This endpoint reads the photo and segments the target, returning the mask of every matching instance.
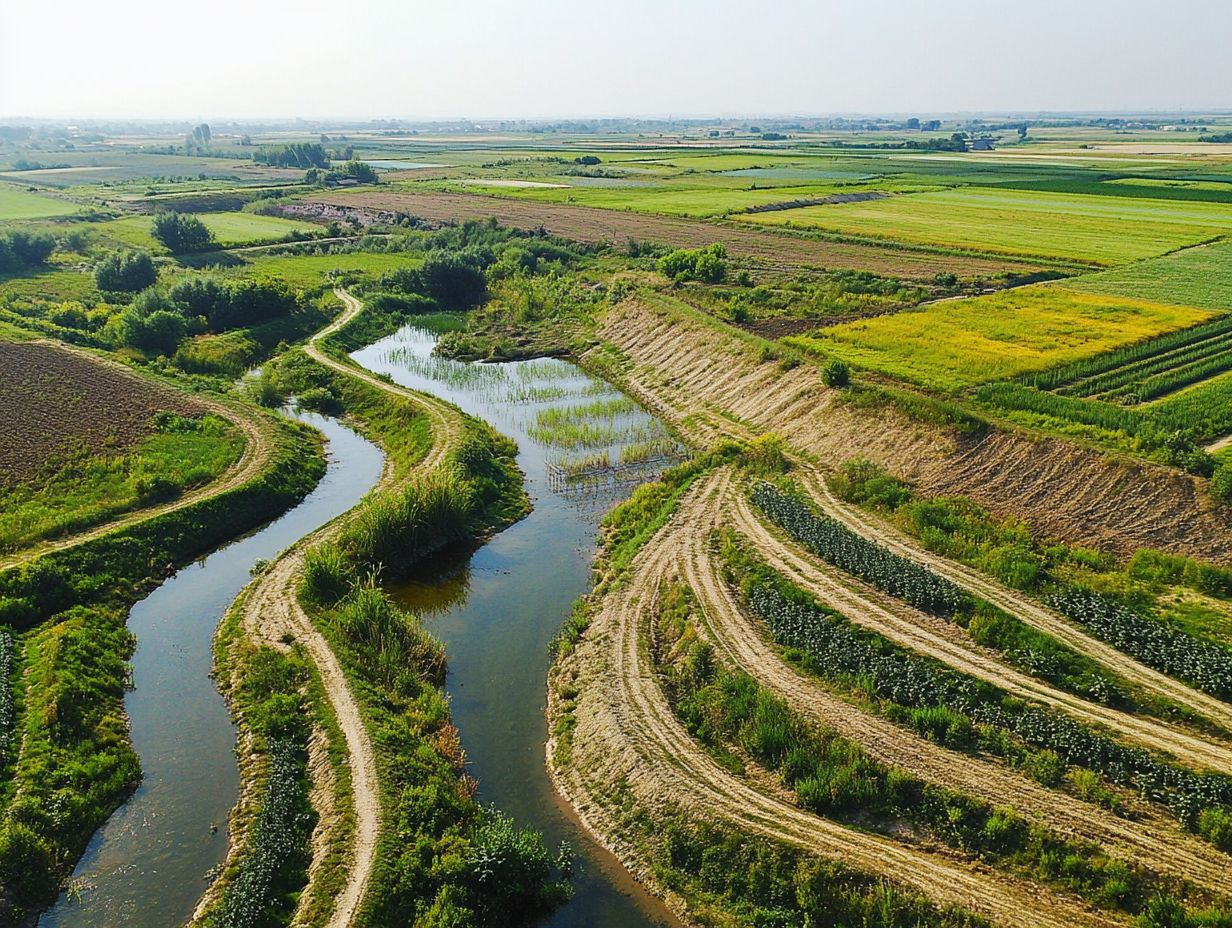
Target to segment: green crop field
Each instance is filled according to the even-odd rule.
[[[0,221],[38,219],[70,215],[77,212],[79,208],[76,204],[67,201],[35,194],[8,185],[0,184]]]
[[[1232,205],[1197,202],[1134,199],[981,188],[964,188],[892,197],[880,200],[803,208],[741,217],[748,221],[770,225],[788,225],[923,244],[1114,265],[1148,257],[1232,233]]]
[[[1108,294],[1223,310],[1232,310],[1232,242],[1222,242],[1204,246],[1187,249],[1162,257],[1095,274],[1086,275],[1067,281],[1064,286],[1077,291]]]
[[[211,231],[220,245],[226,247],[277,240],[293,232],[308,232],[319,231],[321,227],[312,223],[239,212],[203,213],[199,217]],[[115,220],[98,225],[98,232],[125,245],[159,251],[163,250],[150,233],[152,219],[149,215]]]
[[[1053,285],[1042,285],[971,299],[942,302],[916,310],[847,323],[787,340],[863,367],[947,392],[1088,357],[1169,331],[1197,324],[1213,316],[1209,311],[1109,296],[1081,294]]]

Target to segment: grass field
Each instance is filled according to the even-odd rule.
[[[1012,290],[977,298],[943,302],[915,310],[827,328],[812,335],[792,337],[786,341],[837,357],[849,363],[947,392],[1088,357],[1162,333],[1200,323],[1214,315],[1206,310],[1107,296],[1078,293],[1053,285]]]
[[[741,217],[760,224],[822,229],[847,234],[874,236],[922,244],[1114,265],[1154,256],[1218,236],[1232,234],[1232,205],[1182,201],[1148,200],[978,188],[965,188],[892,197],[875,201],[826,205]]]
[[[274,277],[285,281],[293,287],[310,290],[326,285],[330,271],[356,272],[368,277],[374,277],[399,268],[418,266],[422,261],[422,257],[401,253],[377,253],[353,252],[338,254],[316,255],[267,255],[255,254],[245,258],[245,266],[235,271],[248,276]]]
[[[689,186],[669,182],[660,186],[584,186],[524,188],[485,186],[478,180],[461,185],[442,183],[434,186],[440,189],[490,194],[545,203],[566,204],[701,218],[719,216],[756,206],[822,197],[844,191],[832,184],[810,184],[798,186],[746,189],[736,185],[710,184]],[[565,176],[543,177],[546,182],[569,183],[575,179]]]
[[[73,269],[48,269],[34,274],[0,276],[0,297],[13,297],[17,298],[59,300],[81,299],[95,292],[95,283],[92,274]]]
[[[77,212],[79,208],[76,204],[62,200],[38,195],[0,183],[0,221],[37,219],[70,215]]]
[[[1100,293],[1221,310],[1232,310],[1232,242],[1222,242],[1177,252],[1166,256],[1095,274],[1087,275],[1067,281],[1064,286],[1073,290],[1090,293]]]
[[[278,240],[290,233],[319,231],[321,226],[305,222],[239,212],[201,213],[200,218],[213,233],[219,244],[226,247]],[[112,238],[125,245],[159,251],[165,251],[154,239],[150,233],[152,218],[147,216],[121,218],[97,226],[99,234]]]

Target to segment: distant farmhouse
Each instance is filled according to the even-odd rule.
[[[973,152],[982,151],[994,151],[995,139],[991,137],[979,137],[970,139],[967,146],[968,150]]]

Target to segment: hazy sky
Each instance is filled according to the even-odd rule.
[[[175,117],[490,117],[789,114],[1232,107],[1232,0],[607,0],[601,3],[555,0],[366,0],[326,4],[277,0],[0,0],[0,115]]]

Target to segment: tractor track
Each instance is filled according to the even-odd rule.
[[[818,681],[784,662],[759,622],[750,617],[720,575],[706,541],[710,532],[726,523],[725,513],[733,490],[730,470],[717,473],[676,515],[664,543],[680,547],[682,576],[700,601],[707,632],[728,661],[788,701],[794,710],[858,743],[879,762],[903,768],[938,786],[954,789],[999,807],[1013,808],[1023,816],[1060,835],[1095,841],[1126,861],[1137,862],[1161,874],[1216,890],[1224,890],[1230,859],[1149,807],[1135,808],[1136,821],[1128,821],[1094,805],[1040,785],[997,762],[945,748],[847,702],[826,690]]]
[[[722,820],[760,838],[786,843],[911,887],[941,904],[959,905],[1010,928],[1049,928],[1124,924],[1120,919],[1092,910],[1075,897],[1032,885],[977,864],[969,864],[911,848],[890,839],[848,828],[803,810],[784,799],[768,795],[719,767],[684,729],[666,700],[645,642],[661,584],[680,575],[681,545],[671,542],[674,532],[656,537],[634,560],[627,583],[606,595],[597,606],[590,628],[570,660],[578,673],[578,689],[583,695],[570,766],[557,771],[557,781],[589,827],[603,834],[611,830],[613,815],[603,808],[602,792],[613,783],[625,784],[649,809],[669,802],[707,818]],[[644,867],[628,844],[609,836],[608,842],[628,864]],[[681,519],[681,534],[696,536],[695,526]],[[695,487],[686,498],[691,502],[700,491]]]

